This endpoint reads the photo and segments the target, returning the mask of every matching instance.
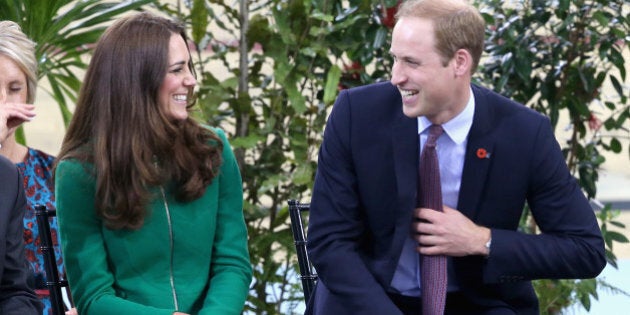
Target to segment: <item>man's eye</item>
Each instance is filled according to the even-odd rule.
[[[411,66],[417,66],[421,63],[415,61],[409,60],[408,60],[405,62]]]

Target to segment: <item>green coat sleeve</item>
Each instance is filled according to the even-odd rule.
[[[243,214],[243,194],[241,176],[233,152],[222,130],[215,129],[216,133],[220,136],[223,142],[223,161],[218,178],[219,182],[219,199],[215,240],[213,246],[212,263],[210,275],[209,290],[202,309],[199,315],[224,314],[241,314],[248,292],[252,277],[252,273],[247,244],[247,230]]]

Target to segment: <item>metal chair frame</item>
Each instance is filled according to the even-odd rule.
[[[49,210],[43,205],[35,205],[35,212],[37,221],[39,236],[41,245],[40,248],[43,254],[46,276],[46,285],[50,292],[51,304],[54,315],[65,315],[65,305],[63,299],[62,290],[63,286],[69,289],[69,285],[67,280],[61,279],[57,268],[56,259],[50,227],[50,218],[56,216],[56,210]]]
[[[288,202],[291,225],[298,261],[300,272],[300,277],[304,294],[304,298],[307,304],[308,303],[317,281],[318,277],[310,261],[306,247],[307,241],[305,235],[305,230],[303,222],[302,213],[310,210],[310,203],[301,203],[296,200],[289,200]]]

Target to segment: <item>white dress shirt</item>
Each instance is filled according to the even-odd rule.
[[[472,125],[475,105],[474,96],[471,89],[468,102],[464,110],[452,119],[442,125],[444,132],[438,139],[436,148],[439,164],[443,204],[456,209],[461,181],[468,134]],[[421,296],[420,286],[419,254],[415,249],[418,243],[410,235],[406,240],[394,276],[390,285],[401,294],[411,296]],[[418,118],[418,131],[421,151],[428,136],[428,127],[432,124],[426,117],[422,116]],[[457,285],[449,279],[449,289],[451,290]]]

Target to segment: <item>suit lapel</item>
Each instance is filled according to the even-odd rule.
[[[484,191],[486,179],[493,159],[493,150],[495,142],[494,135],[491,130],[495,124],[493,120],[492,105],[487,97],[487,93],[478,87],[473,86],[473,92],[475,99],[475,111],[471,128],[468,138],[461,184],[458,201],[458,210],[475,221],[478,213],[480,199]]]
[[[491,100],[487,95],[487,91],[476,86],[472,86],[476,106],[472,125],[468,138],[461,184],[458,200],[458,210],[470,218],[475,219],[478,211],[478,205],[484,190],[487,177],[493,158],[492,154],[495,143],[495,136],[491,131],[494,124]],[[416,207],[417,197],[419,150],[419,141],[417,135],[417,119],[408,118],[401,112],[392,127],[392,142],[396,181],[398,186],[399,213],[399,219],[406,219],[411,213],[405,212]],[[479,157],[483,155],[479,150],[485,150],[486,157]]]
[[[401,111],[397,119],[392,127],[392,139],[393,157],[396,181],[398,188],[399,209],[405,214],[411,215],[411,210],[415,207],[417,191],[417,187],[419,150],[419,145],[417,135],[417,119],[406,117]]]

